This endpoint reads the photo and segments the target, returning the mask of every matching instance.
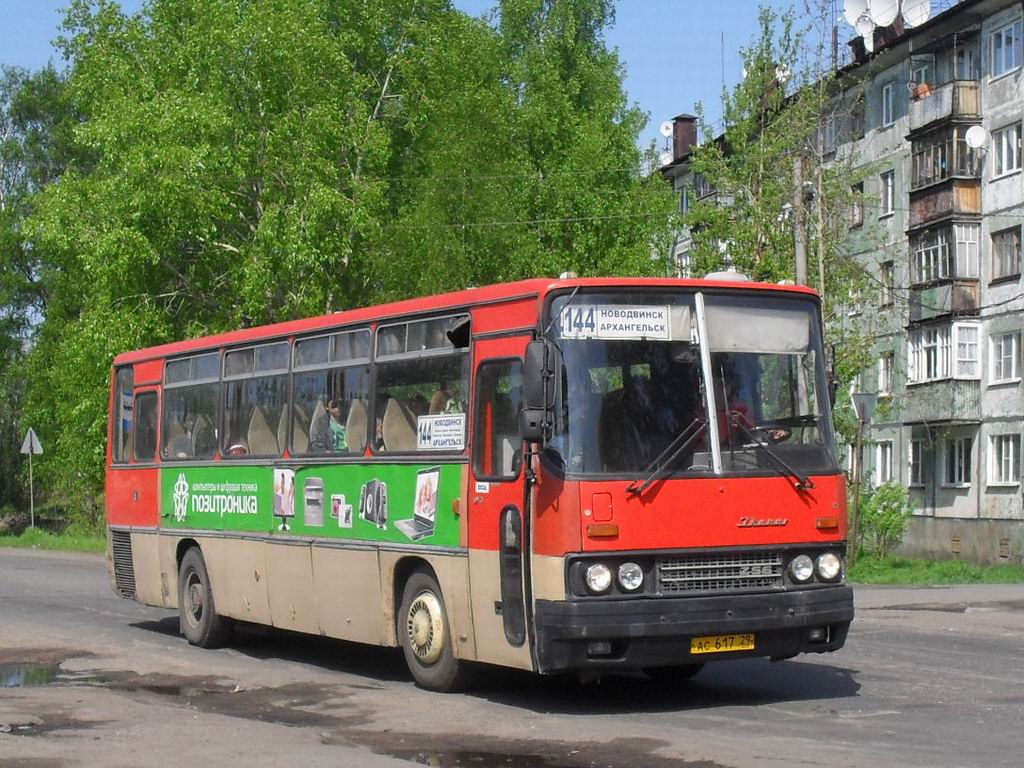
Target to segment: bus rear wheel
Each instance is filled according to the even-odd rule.
[[[210,580],[203,556],[197,546],[188,550],[182,559],[179,570],[178,589],[178,600],[181,631],[190,644],[205,648],[219,648],[228,640],[231,627],[230,620],[217,614],[215,607]]]
[[[454,656],[452,636],[441,591],[435,578],[425,571],[416,571],[409,578],[404,587],[398,618],[397,629],[406,662],[416,683],[424,688],[444,692],[460,690],[468,683],[470,673],[465,663]]]

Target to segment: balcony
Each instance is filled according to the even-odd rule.
[[[912,157],[910,187],[913,192],[948,179],[955,178],[981,180],[981,159],[979,153],[968,145],[964,137],[966,127],[958,125],[950,129],[936,131],[913,140],[911,145]]]
[[[941,184],[937,184],[911,195],[909,228],[913,229],[930,222],[954,215],[981,215],[981,190],[979,181],[967,179],[953,179]]]
[[[916,323],[944,316],[957,316],[977,314],[979,307],[979,289],[977,280],[949,280],[941,283],[912,287],[909,298],[910,322]]]
[[[973,80],[956,80],[935,88],[911,101],[909,115],[909,129],[912,133],[939,121],[952,118],[973,119],[981,119],[981,97],[980,84]]]
[[[968,423],[979,422],[981,417],[980,398],[980,382],[975,380],[958,380],[949,379],[908,386],[902,412],[904,423]]]

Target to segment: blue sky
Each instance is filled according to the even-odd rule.
[[[651,115],[641,143],[653,137],[661,141],[658,124],[681,112],[692,112],[696,101],[704,102],[709,118],[718,119],[724,57],[725,82],[731,87],[740,77],[739,49],[751,40],[757,28],[757,0],[617,0],[617,23],[606,33],[609,45],[617,48],[626,70],[625,86],[630,99]],[[57,56],[50,43],[57,35],[62,11],[69,0],[0,0],[0,63],[36,69]],[[457,7],[476,16],[493,7],[493,0],[453,0]],[[760,0],[779,10],[791,6],[794,0]],[[141,0],[122,0],[122,5],[131,12],[143,5]],[[840,35],[852,32],[841,25]],[[803,0],[795,0],[802,9]]]

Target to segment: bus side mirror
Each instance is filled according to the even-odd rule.
[[[523,408],[520,414],[519,426],[521,439],[532,442],[543,441],[550,432],[553,421],[553,410],[557,377],[560,367],[560,356],[556,347],[550,341],[544,340],[531,341],[527,346],[524,362],[523,383]]]

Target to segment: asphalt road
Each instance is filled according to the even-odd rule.
[[[1024,762],[1024,586],[917,589],[862,588],[857,591],[858,614],[845,649],[826,656],[807,656],[775,664],[755,659],[711,664],[696,679],[679,686],[658,685],[638,676],[607,678],[597,685],[504,671],[489,673],[476,690],[459,696],[420,691],[410,682],[398,652],[268,630],[245,631],[228,650],[206,651],[193,648],[177,635],[177,615],[116,598],[110,591],[102,557],[0,549],[0,765],[4,768],[62,768],[76,766],[368,766],[499,766],[503,768],[660,768],[664,766],[782,767],[1021,766]]]

